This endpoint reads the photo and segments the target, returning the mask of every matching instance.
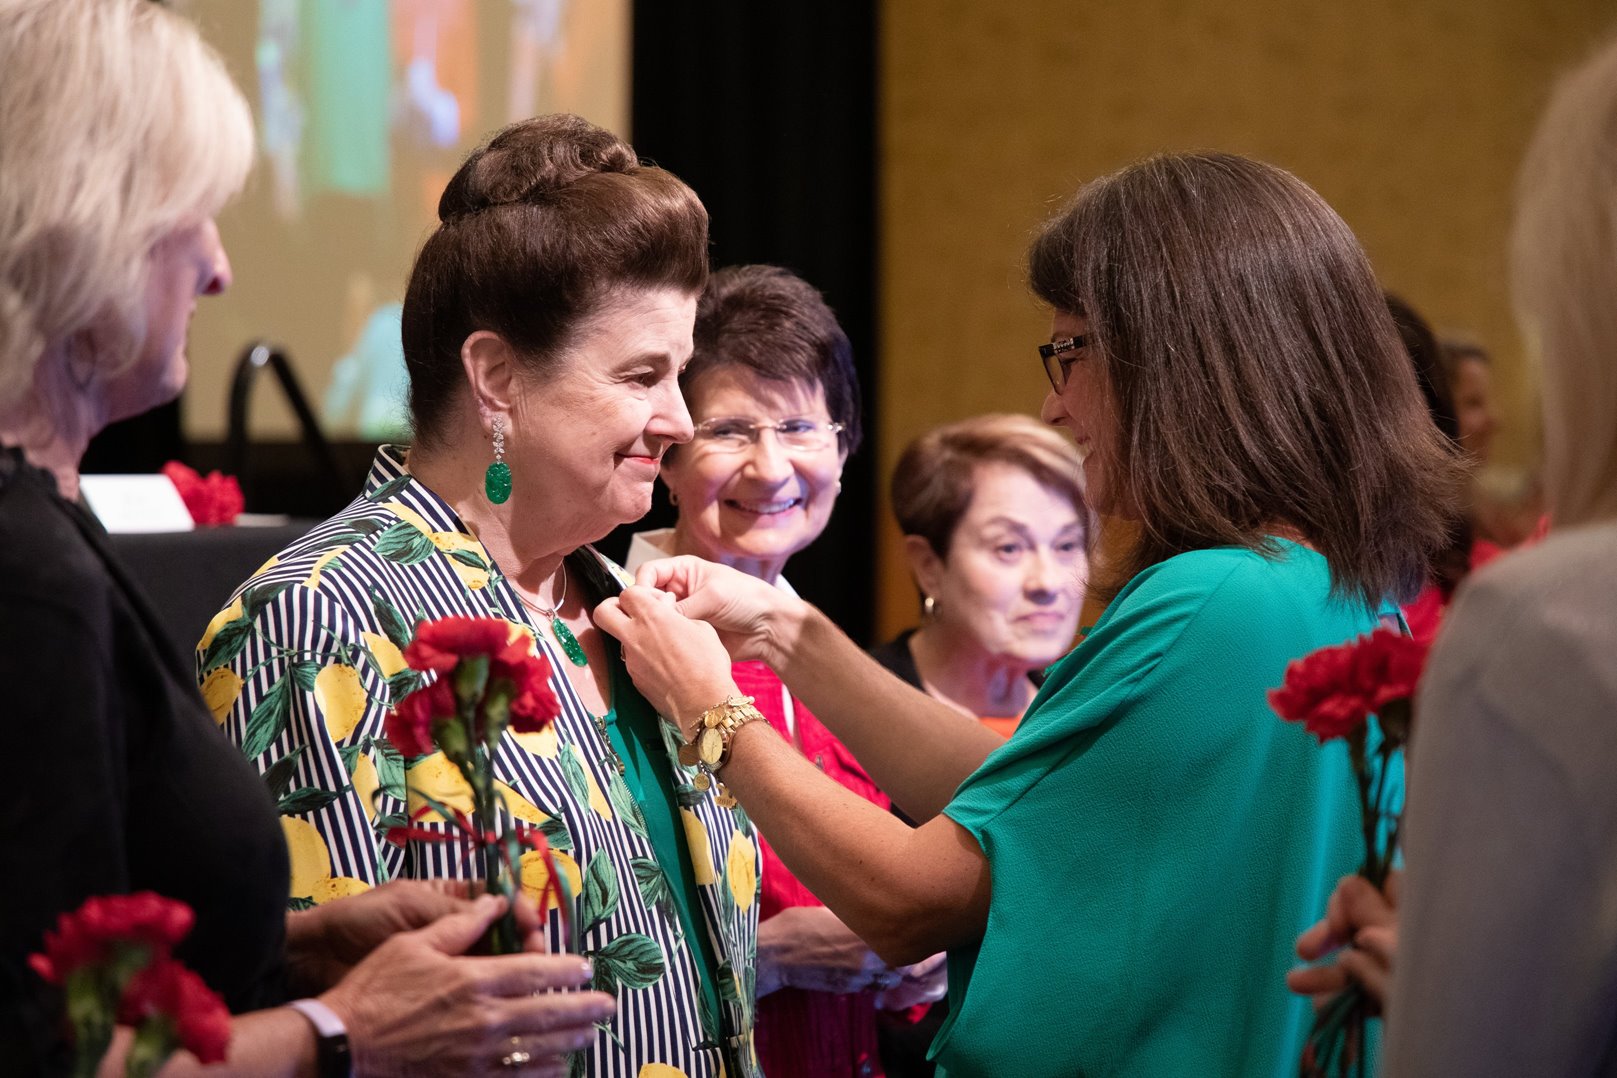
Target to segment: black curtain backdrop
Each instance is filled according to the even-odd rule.
[[[785,265],[822,289],[852,341],[864,391],[865,443],[846,465],[843,490],[829,527],[815,545],[793,558],[786,570],[795,587],[859,640],[868,641],[874,614],[875,401],[875,149],[876,21],[874,6],[850,0],[777,0],[767,3],[720,0],[690,4],[634,0],[632,142],[639,153],[678,174],[699,193],[711,215],[713,266],[757,262]],[[293,442],[257,443],[242,479],[249,510],[321,520],[347,501],[332,503],[313,456]],[[178,439],[178,408],[109,428],[91,449],[88,470],[149,471],[169,459],[185,459],[202,470],[227,466],[221,442],[186,445]],[[609,556],[622,558],[632,530],[669,525],[674,516],[662,489],[647,519],[618,530],[600,546]],[[363,475],[372,451],[368,444],[340,443],[334,447],[353,476]]]
[[[865,443],[848,461],[836,512],[821,539],[789,562],[787,575],[798,590],[858,640],[868,641],[874,616],[875,399],[875,169],[876,19],[874,5],[844,0],[720,0],[691,4],[636,0],[633,11],[633,144],[639,154],[674,172],[694,188],[710,212],[713,266],[762,262],[786,266],[821,289],[851,339],[864,393]],[[603,550],[621,556],[630,531],[672,523],[673,513],[662,492],[646,521],[615,533]]]

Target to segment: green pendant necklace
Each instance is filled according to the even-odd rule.
[[[548,622],[550,629],[569,660],[575,667],[583,667],[587,665],[587,657],[579,641],[559,616],[559,610],[564,601],[567,581],[565,565],[561,571],[561,587],[554,607],[546,608],[528,599],[513,585],[513,590],[522,604]]]

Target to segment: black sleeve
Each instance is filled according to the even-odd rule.
[[[60,912],[76,908],[87,896],[128,889],[125,837],[127,787],[122,720],[111,712],[119,697],[107,686],[108,627],[93,625],[80,610],[35,598],[0,595],[0,683],[3,687],[6,775],[0,786],[0,886],[5,896],[0,923],[0,1043],[7,1046],[6,1069],[11,1073],[56,1073],[66,1071],[61,996],[27,966],[27,955],[41,949],[43,934]]]

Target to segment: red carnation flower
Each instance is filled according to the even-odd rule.
[[[559,704],[550,684],[552,669],[547,660],[533,651],[529,639],[523,634],[508,643],[491,665],[490,680],[505,679],[511,683],[511,699],[509,707],[509,718],[512,729],[518,732],[539,732],[559,714]]]
[[[1321,742],[1351,734],[1363,724],[1371,708],[1353,676],[1353,648],[1350,644],[1319,649],[1289,664],[1281,687],[1270,691],[1268,698],[1272,708],[1285,720],[1300,723]]]
[[[499,656],[510,642],[510,628],[508,623],[499,619],[450,616],[423,624],[419,627],[413,640],[404,650],[403,657],[410,667],[419,671],[445,674],[452,670],[462,658],[478,655]]]
[[[543,673],[523,687],[514,695],[509,708],[511,730],[520,733],[530,733],[542,731],[559,713],[559,703],[548,683],[549,671],[548,665],[539,660]]]
[[[194,924],[194,914],[186,904],[148,891],[131,894],[90,897],[78,910],[60,915],[55,930],[44,933],[45,953],[30,955],[28,964],[50,983],[62,986],[69,975],[86,965],[105,961],[114,945],[143,946],[163,955],[183,938]]]
[[[117,1019],[120,1023],[137,1027],[154,1018],[165,1018],[172,1023],[181,1046],[205,1064],[219,1062],[225,1059],[231,1032],[229,1012],[221,998],[206,986],[202,978],[179,962],[165,958],[147,966],[132,977],[120,1002]]]
[[[239,483],[235,477],[223,474],[216,470],[203,477],[193,469],[177,461],[170,461],[160,470],[175,485],[195,524],[199,526],[231,525],[244,509],[244,500]]]
[[[1413,698],[1429,649],[1429,642],[1422,642],[1391,629],[1379,628],[1356,644],[1354,664],[1355,678],[1372,711],[1378,712],[1390,702]]]
[[[434,720],[455,715],[457,707],[449,677],[441,677],[430,685],[407,694],[388,714],[385,723],[386,736],[405,757],[414,757],[429,754],[436,750],[431,728]]]

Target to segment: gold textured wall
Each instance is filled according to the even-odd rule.
[[[1505,287],[1505,242],[1516,163],[1555,73],[1593,48],[1617,13],[1610,0],[1363,0],[1353,3],[1282,0],[885,0],[881,16],[880,342],[883,358],[877,445],[882,485],[905,441],[936,423],[992,409],[1036,412],[1046,387],[1032,345],[1048,338],[1047,318],[1022,285],[1022,258],[1031,230],[1084,180],[1156,151],[1222,149],[1282,164],[1318,189],[1356,230],[1386,287],[1404,295],[1441,330],[1465,330],[1494,349],[1504,423],[1495,456],[1524,463],[1533,453],[1532,401]],[[878,621],[883,636],[914,620],[915,598],[884,503]]]

